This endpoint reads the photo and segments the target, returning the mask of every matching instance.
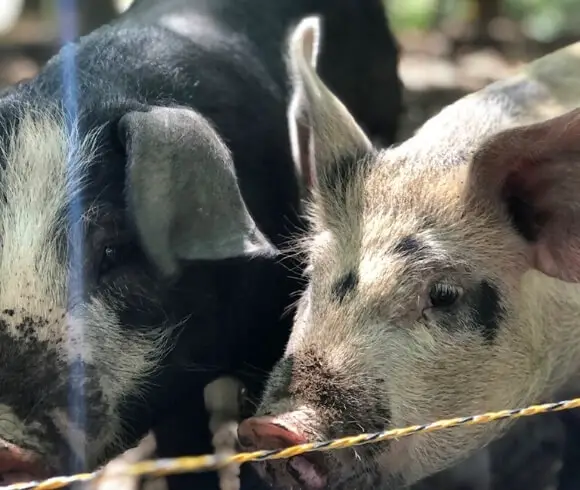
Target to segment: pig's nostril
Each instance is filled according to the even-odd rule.
[[[245,450],[256,450],[279,449],[308,442],[304,433],[298,429],[291,426],[287,420],[281,420],[281,417],[252,417],[244,421],[238,426],[238,440]],[[291,458],[285,465],[288,473],[304,488],[308,490],[320,490],[326,486],[327,478],[322,455],[308,454]]]
[[[238,438],[240,443],[244,448],[263,449],[274,449],[283,448],[308,442],[303,433],[293,428],[282,425],[273,417],[254,417],[245,420],[238,426]]]
[[[247,435],[241,435],[238,429],[238,439],[241,446],[246,449],[253,448],[253,440]]]

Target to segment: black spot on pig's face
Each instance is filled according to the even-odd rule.
[[[325,192],[330,192],[337,201],[344,205],[347,202],[349,190],[361,176],[371,169],[376,157],[373,152],[363,153],[360,152],[356,153],[347,153],[337,158],[321,177],[321,189]]]
[[[481,327],[481,332],[486,341],[492,343],[495,339],[505,318],[505,309],[497,286],[490,281],[486,280],[482,280],[475,288],[470,299],[472,305],[473,317],[473,322]]]
[[[420,250],[421,246],[419,241],[415,237],[411,236],[406,236],[397,243],[394,248],[394,252],[403,256],[411,256]]]
[[[451,333],[460,334],[467,331],[479,335],[486,343],[491,345],[495,339],[505,318],[505,306],[502,301],[498,286],[488,279],[465,281],[462,285],[456,284],[452,281],[435,281],[430,285],[428,297],[423,310],[429,325],[437,326]]]
[[[351,271],[340,278],[334,285],[332,289],[332,295],[338,302],[342,302],[348,294],[355,291],[358,283],[358,278],[355,272]]]

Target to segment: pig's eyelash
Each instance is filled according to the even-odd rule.
[[[446,282],[436,282],[429,287],[429,302],[432,307],[439,308],[449,307],[456,303],[461,297],[463,293],[463,289],[462,288]]]

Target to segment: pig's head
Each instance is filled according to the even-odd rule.
[[[296,86],[290,125],[310,126],[311,134],[294,129],[293,138],[303,168],[311,182],[310,235],[302,244],[308,259],[309,284],[299,301],[293,330],[284,356],[272,373],[258,415],[240,424],[239,439],[246,448],[271,448],[435,421],[439,419],[517,407],[546,398],[578,369],[577,322],[580,306],[576,282],[580,279],[580,200],[580,111],[572,112],[547,122],[503,130],[471,151],[456,152],[453,141],[441,141],[437,161],[413,140],[393,149],[375,149],[341,102],[328,89],[314,71],[319,22],[314,18],[302,21],[291,39],[289,58]],[[279,487],[326,488],[391,488],[412,483],[462,459],[500,434],[506,424],[495,423],[420,435],[355,448],[296,457],[287,461],[262,464],[262,473]]]
[[[126,414],[148,410],[151,391],[159,387],[150,381],[158,375],[180,329],[193,312],[194,287],[176,284],[186,263],[237,258],[271,257],[274,249],[258,229],[242,199],[230,153],[204,118],[188,109],[139,106],[87,130],[80,115],[78,124],[69,124],[60,109],[35,107],[7,99],[0,108],[2,145],[0,179],[0,467],[0,474],[6,481],[80,469],[70,463],[74,458],[90,469],[134,441]],[[187,308],[173,311],[173,298],[178,296]]]

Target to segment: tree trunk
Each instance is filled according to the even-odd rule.
[[[480,43],[487,44],[493,44],[489,31],[489,26],[492,21],[501,15],[501,0],[476,0],[477,10],[477,17],[475,23],[475,37]]]

